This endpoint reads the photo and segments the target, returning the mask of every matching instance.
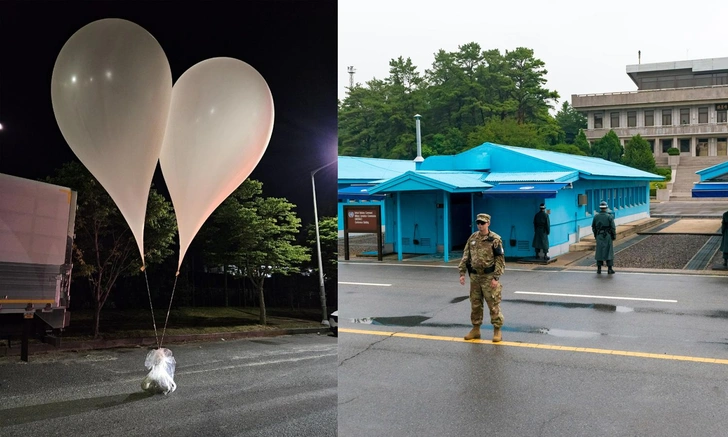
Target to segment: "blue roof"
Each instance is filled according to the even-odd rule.
[[[728,174],[728,161],[694,172],[700,176],[700,180],[701,182],[705,181]]]
[[[385,192],[408,191],[437,190],[443,190],[449,192],[478,192],[493,186],[483,181],[484,174],[479,172],[415,171],[409,171],[401,175],[386,181],[368,190],[372,194]]]
[[[403,173],[410,170],[415,170],[415,164],[413,160],[401,160],[387,159],[338,156],[338,177],[339,181],[346,180],[365,181],[384,180],[401,175]]]
[[[622,178],[653,180],[664,180],[663,176],[658,175],[640,170],[599,158],[533,149],[485,143],[483,146],[495,146],[511,152],[548,162],[561,167],[565,170],[569,169],[579,171],[582,178],[587,179]]]
[[[491,183],[514,182],[524,182],[528,181],[539,182],[572,182],[578,179],[579,174],[578,171],[564,171],[562,172],[500,172],[488,174],[484,181]]]

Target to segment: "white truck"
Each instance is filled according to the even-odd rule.
[[[45,333],[43,340],[58,345],[58,333],[68,326],[70,317],[69,309],[72,262],[72,251],[77,197],[77,193],[68,188],[33,180],[8,175],[0,173],[0,337],[10,338],[24,332],[24,345],[27,351],[27,334]]]

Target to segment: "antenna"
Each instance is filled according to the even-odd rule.
[[[641,52],[642,51],[638,50],[638,64],[641,64]]]
[[[349,87],[350,89],[354,87],[354,74],[356,70],[355,70],[354,66],[349,66],[348,65],[347,70],[350,76],[349,85]]]

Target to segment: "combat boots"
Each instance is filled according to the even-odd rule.
[[[615,272],[612,267],[613,266],[608,266],[608,274],[614,274]]]
[[[499,342],[502,340],[501,329],[500,327],[494,327],[494,332],[492,341],[495,342],[493,343]]]
[[[598,265],[597,268],[597,274],[601,274],[602,273],[601,268],[602,270],[602,266],[600,265]]]
[[[481,337],[480,329],[480,325],[473,325],[473,327],[470,332],[466,335],[465,335],[464,339],[467,340],[480,339]]]

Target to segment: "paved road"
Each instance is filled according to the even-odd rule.
[[[272,338],[183,344],[171,347],[177,359],[176,391],[168,395],[149,395],[141,390],[140,383],[146,372],[144,361],[147,349],[142,348],[53,353],[34,356],[28,364],[13,357],[0,358],[0,435],[4,437],[17,436],[283,436],[336,436],[337,371],[336,367],[337,339],[332,336],[306,334]]]
[[[342,263],[339,267],[340,334],[339,339],[339,435],[436,436],[440,435],[539,436],[587,435],[592,436],[702,436],[725,435],[728,421],[723,409],[728,399],[728,335],[725,328],[728,317],[728,285],[726,276],[632,273],[610,276],[575,270],[558,272],[510,269],[503,278],[505,288],[503,305],[506,321],[503,343],[465,342],[461,338],[469,330],[469,303],[452,267]]]

